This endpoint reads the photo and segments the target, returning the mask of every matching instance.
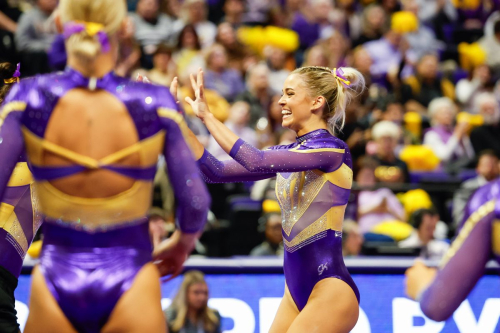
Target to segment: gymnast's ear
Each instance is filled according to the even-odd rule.
[[[63,26],[62,24],[60,15],[58,11],[56,9],[56,12],[54,14],[54,20],[56,27],[57,31],[59,34],[63,33]]]

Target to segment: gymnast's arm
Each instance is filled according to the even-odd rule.
[[[3,198],[3,196],[8,183],[19,157],[23,153],[24,143],[21,128],[20,119],[25,107],[25,103],[21,102],[14,102],[10,103],[17,95],[18,89],[17,89],[20,84],[16,84],[6,99],[0,110],[0,202]]]
[[[479,215],[480,212],[492,205],[491,201],[482,206],[468,218],[456,239],[445,256],[442,264],[434,280],[423,293],[420,302],[421,308],[424,314],[435,321],[443,321],[450,317],[453,313],[465,299],[481,277],[483,276],[486,264],[490,258],[492,245],[491,238],[492,223],[494,216],[491,212],[483,216]]]
[[[180,231],[184,233],[196,233],[202,230],[205,223],[210,205],[210,197],[203,181],[199,173],[192,153],[188,145],[184,136],[187,130],[187,126],[184,121],[181,114],[171,111],[167,111],[160,118],[161,123],[166,132],[164,156],[168,167],[168,175],[173,189],[177,204],[177,208],[176,215]]]

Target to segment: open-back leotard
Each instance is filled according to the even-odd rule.
[[[166,88],[131,81],[110,73],[99,79],[89,79],[69,68],[63,72],[24,80],[13,87],[0,112],[5,121],[0,129],[0,160],[2,164],[0,171],[0,199],[4,197],[4,188],[21,152],[26,149],[35,180],[35,186],[44,220],[44,243],[40,260],[40,268],[49,289],[72,324],[79,332],[99,332],[105,323],[119,298],[131,285],[134,278],[143,265],[151,261],[151,245],[145,216],[151,203],[152,184],[159,154],[164,153],[168,167],[168,172],[178,205],[177,212],[178,226],[181,231],[189,233],[200,231],[205,222],[210,200],[184,136],[185,125],[182,115],[177,112],[176,103]],[[135,127],[139,142],[98,160],[79,154],[45,139],[45,134],[53,112],[61,97],[76,88],[105,91],[124,105],[129,116]],[[69,195],[57,189],[51,182],[80,172],[104,169],[126,176],[135,180],[131,188],[115,196],[104,198],[85,198]],[[44,159],[46,151],[72,162],[65,166],[45,166]],[[132,154],[138,154],[140,161],[138,166],[122,166],[119,161]]]

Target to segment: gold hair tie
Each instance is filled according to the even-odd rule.
[[[94,22],[90,22],[80,21],[76,20],[75,23],[83,25],[85,30],[88,35],[92,37],[96,35],[100,31],[104,31],[104,25],[99,23]]]
[[[11,77],[13,78],[5,79],[4,78],[4,83],[7,84],[17,83],[19,82],[19,78],[17,77]]]
[[[336,79],[346,87],[347,87],[351,84],[350,81],[348,81],[344,75],[342,68],[334,68],[332,71],[332,73]]]

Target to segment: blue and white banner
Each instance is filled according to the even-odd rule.
[[[430,320],[423,315],[418,304],[404,297],[404,275],[352,275],[361,293],[360,316],[353,333],[485,333],[500,332],[500,279],[495,276],[487,276],[483,277],[466,301],[465,300],[448,321],[439,323]],[[268,332],[284,291],[284,276],[280,274],[230,274],[212,275],[208,274],[206,278],[210,289],[210,306],[217,309],[223,317],[223,332],[228,333],[241,333]],[[30,275],[22,275],[15,296],[18,301],[17,306],[19,321],[23,327],[27,317],[30,282]],[[167,307],[181,283],[181,277],[162,285],[163,300],[162,305]],[[331,311],[335,311],[333,303]]]

